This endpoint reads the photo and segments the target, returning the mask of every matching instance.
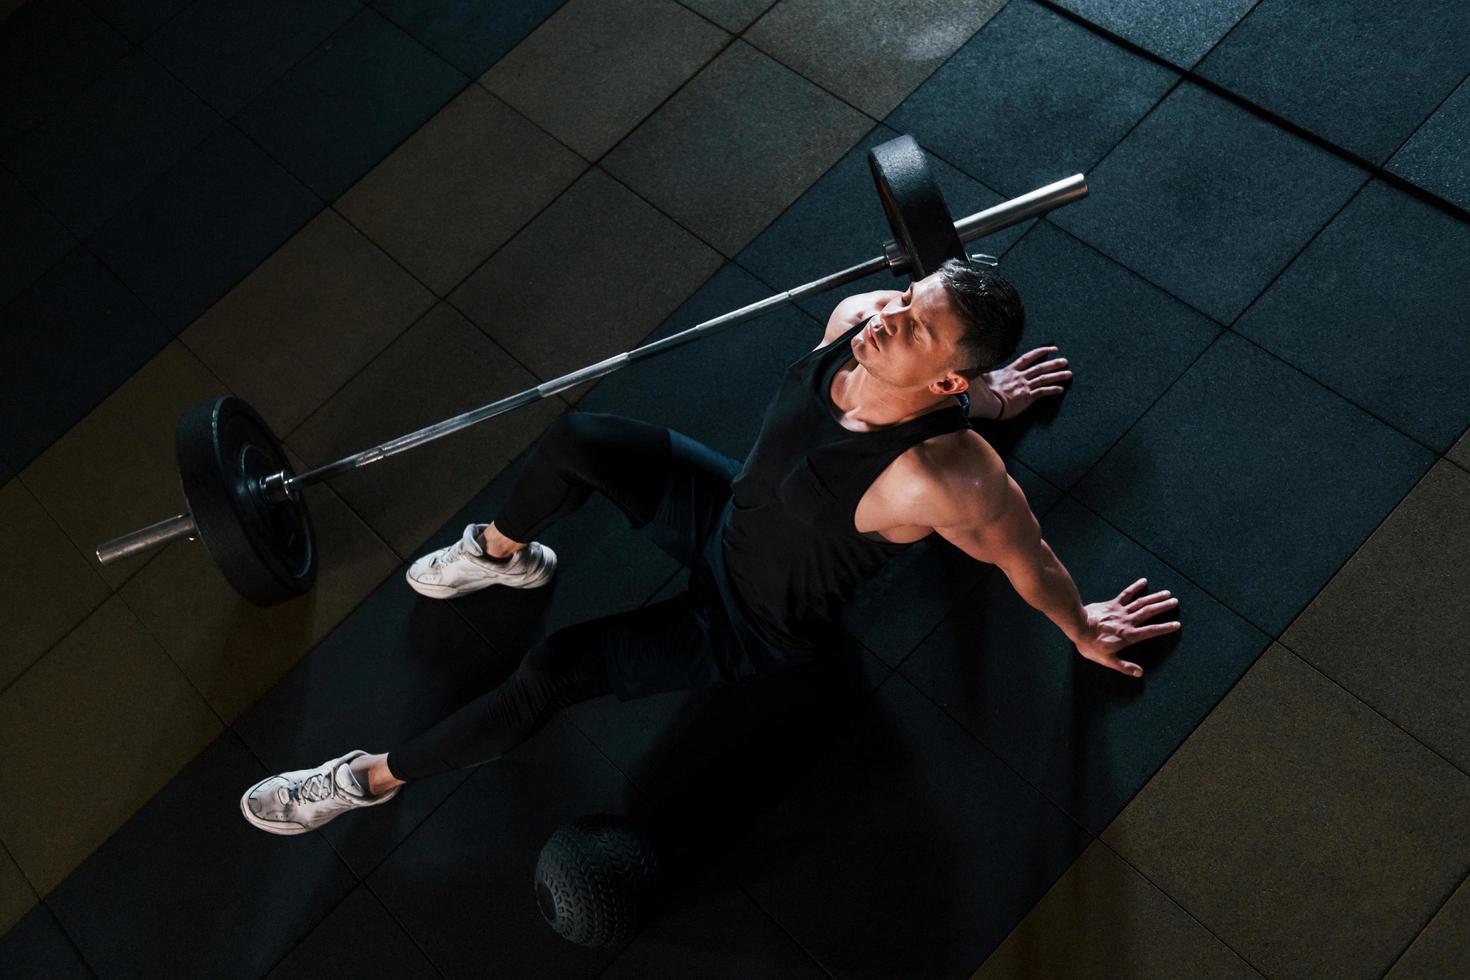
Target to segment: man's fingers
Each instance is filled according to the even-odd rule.
[[[1033,385],[1047,385],[1060,383],[1072,377],[1072,372],[1068,371],[1060,371],[1046,374],[1030,379]]]
[[[1121,603],[1125,603],[1129,601],[1131,597],[1143,589],[1147,584],[1147,578],[1141,578],[1122,590],[1117,597],[1117,601]]]
[[[1153,603],[1130,613],[1136,622],[1141,623],[1163,612],[1171,610],[1178,606],[1178,598],[1171,598],[1166,600]]]
[[[1137,664],[1122,660],[1118,660],[1112,664],[1113,668],[1132,677],[1142,677],[1142,669]]]
[[[1059,348],[1054,347],[1044,347],[1031,350],[1017,358],[1012,367],[1018,369],[1029,365],[1033,362],[1051,353],[1055,353]]]
[[[1137,627],[1126,636],[1130,643],[1142,641],[1150,638],[1175,632],[1181,628],[1181,624],[1176,621]]]
[[[1171,593],[1167,590],[1163,590],[1134,600],[1125,611],[1132,613],[1137,608],[1147,604],[1157,602],[1170,597]]]

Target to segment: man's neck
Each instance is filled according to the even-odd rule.
[[[846,423],[854,423],[866,428],[884,428],[898,425],[935,409],[952,400],[953,396],[934,392],[926,388],[902,389],[886,384],[869,373],[864,366],[854,360],[835,375],[829,394],[834,407]]]

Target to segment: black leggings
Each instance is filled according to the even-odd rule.
[[[492,761],[530,737],[563,707],[613,692],[621,699],[721,683],[729,679],[723,664],[729,641],[709,600],[686,593],[674,599],[558,630],[531,648],[507,680],[388,754],[387,765],[396,778],[409,779]],[[518,477],[509,500],[494,523],[510,539],[528,543],[553,522],[578,508],[595,489],[614,501],[634,527],[647,528],[655,542],[683,563],[693,566],[716,526],[738,464],[668,429],[614,416],[572,412],[560,416],[541,438]]]

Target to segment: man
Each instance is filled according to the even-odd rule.
[[[1179,604],[1167,591],[1143,595],[1147,580],[1139,579],[1112,599],[1084,606],[1067,571],[1040,536],[1038,524],[999,455],[967,424],[966,395],[976,414],[1009,419],[1071,378],[1064,359],[1041,360],[1056,348],[1039,348],[994,371],[1019,344],[1025,314],[1014,288],[991,270],[954,259],[904,292],[880,291],[847,298],[831,314],[822,343],[788,370],[766,411],[761,431],[743,466],[669,429],[611,416],[569,412],[552,425],[529,457],[502,512],[488,525],[471,524],[459,542],[417,560],[406,573],[410,585],[424,595],[446,599],[495,584],[532,589],[548,582],[557,558],[533,538],[598,490],[691,571],[689,589],[674,599],[559,630],[533,647],[506,681],[387,754],[353,751],[316,768],[274,775],[246,791],[240,803],[247,821],[274,834],[295,834],[314,829],[346,810],[385,803],[408,780],[496,759],[526,739],[562,707],[611,692],[623,700],[655,693],[749,680],[820,655],[845,598],[889,556],[935,532],[972,557],[1000,567],[1020,595],[1054,622],[1087,659],[1138,678],[1143,671],[1119,654],[1132,643],[1179,630],[1179,622],[1145,623]]]

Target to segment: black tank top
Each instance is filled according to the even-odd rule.
[[[756,628],[781,646],[810,649],[831,629],[845,600],[878,566],[907,546],[864,535],[855,528],[855,512],[864,493],[891,462],[914,445],[932,437],[968,427],[967,416],[960,404],[935,410],[895,426],[866,432],[853,432],[839,424],[829,393],[835,373],[851,358],[850,342],[867,321],[844,333],[836,342],[811,352],[790,367],[766,411],[759,436],[735,481],[723,536],[724,565],[736,593]]]

